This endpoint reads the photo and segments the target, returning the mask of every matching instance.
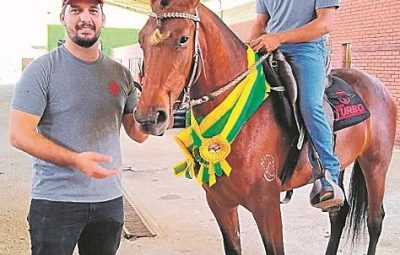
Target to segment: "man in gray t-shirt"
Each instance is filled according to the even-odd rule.
[[[137,93],[129,70],[101,53],[98,49],[98,40],[104,21],[103,0],[64,0],[60,17],[67,33],[65,45],[33,61],[23,73],[15,88],[10,111],[10,140],[12,145],[34,157],[33,164],[32,197],[29,220],[32,248],[32,254],[71,254],[77,242],[81,253],[91,250],[96,254],[115,254],[119,244],[123,221],[122,194],[120,175],[122,163],[120,145],[120,129],[122,124],[127,133],[134,141],[143,142],[148,136],[140,132],[132,114],[137,100]]]
[[[326,41],[329,30],[333,23],[335,10],[339,5],[339,0],[256,0],[256,19],[251,30],[250,45],[255,51],[273,51],[279,48],[291,65],[299,88],[299,99],[300,109],[308,134],[316,149],[322,165],[330,175],[320,179],[322,189],[317,198],[312,201],[317,201],[314,206],[328,211],[334,209],[340,208],[344,201],[342,191],[337,185],[340,168],[340,163],[333,150],[332,130],[327,120],[323,105],[323,99],[326,75],[326,66],[328,62],[328,53]]]

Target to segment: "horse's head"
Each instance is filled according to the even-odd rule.
[[[173,122],[173,118],[172,114],[174,106],[180,95],[189,82],[191,76],[195,45],[196,25],[199,21],[196,12],[196,8],[200,0],[152,0],[151,3],[152,12],[147,22],[140,32],[139,37],[139,41],[144,54],[142,88],[141,96],[134,115],[143,132],[155,135],[161,135]]]

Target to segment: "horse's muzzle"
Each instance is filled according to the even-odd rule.
[[[153,135],[161,135],[164,133],[168,126],[168,115],[166,111],[162,110],[156,110],[147,114],[142,114],[138,111],[135,111],[134,116],[135,120],[139,123],[140,129],[142,132]]]

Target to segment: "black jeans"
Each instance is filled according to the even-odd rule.
[[[28,217],[32,254],[35,255],[71,255],[77,243],[80,255],[114,255],[119,247],[124,218],[122,197],[108,201],[96,203],[84,203],[58,202],[43,200],[32,200]]]

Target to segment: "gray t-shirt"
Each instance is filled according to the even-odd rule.
[[[121,122],[123,114],[132,113],[137,100],[137,94],[133,84],[133,80],[129,70],[118,63],[103,55],[97,60],[93,62],[85,62],[72,55],[63,45],[55,50],[33,61],[25,70],[16,85],[11,105],[12,108],[41,117],[37,130],[44,136],[60,145],[77,152],[92,151],[112,156],[114,162],[101,165],[107,168],[121,166],[122,162],[120,143],[120,134]],[[101,180],[95,179],[85,175],[77,169],[56,165],[34,157],[33,163],[32,198],[56,201],[83,202],[99,202],[113,199],[122,196],[121,177],[117,175]]]
[[[316,18],[316,10],[321,8],[332,7],[339,7],[339,0],[256,0],[256,13],[261,14],[267,14],[270,18],[267,25],[266,30],[267,33],[275,33],[289,30],[297,28],[302,26],[308,23]],[[312,40],[313,41],[320,41],[326,38],[326,34],[325,36]]]

